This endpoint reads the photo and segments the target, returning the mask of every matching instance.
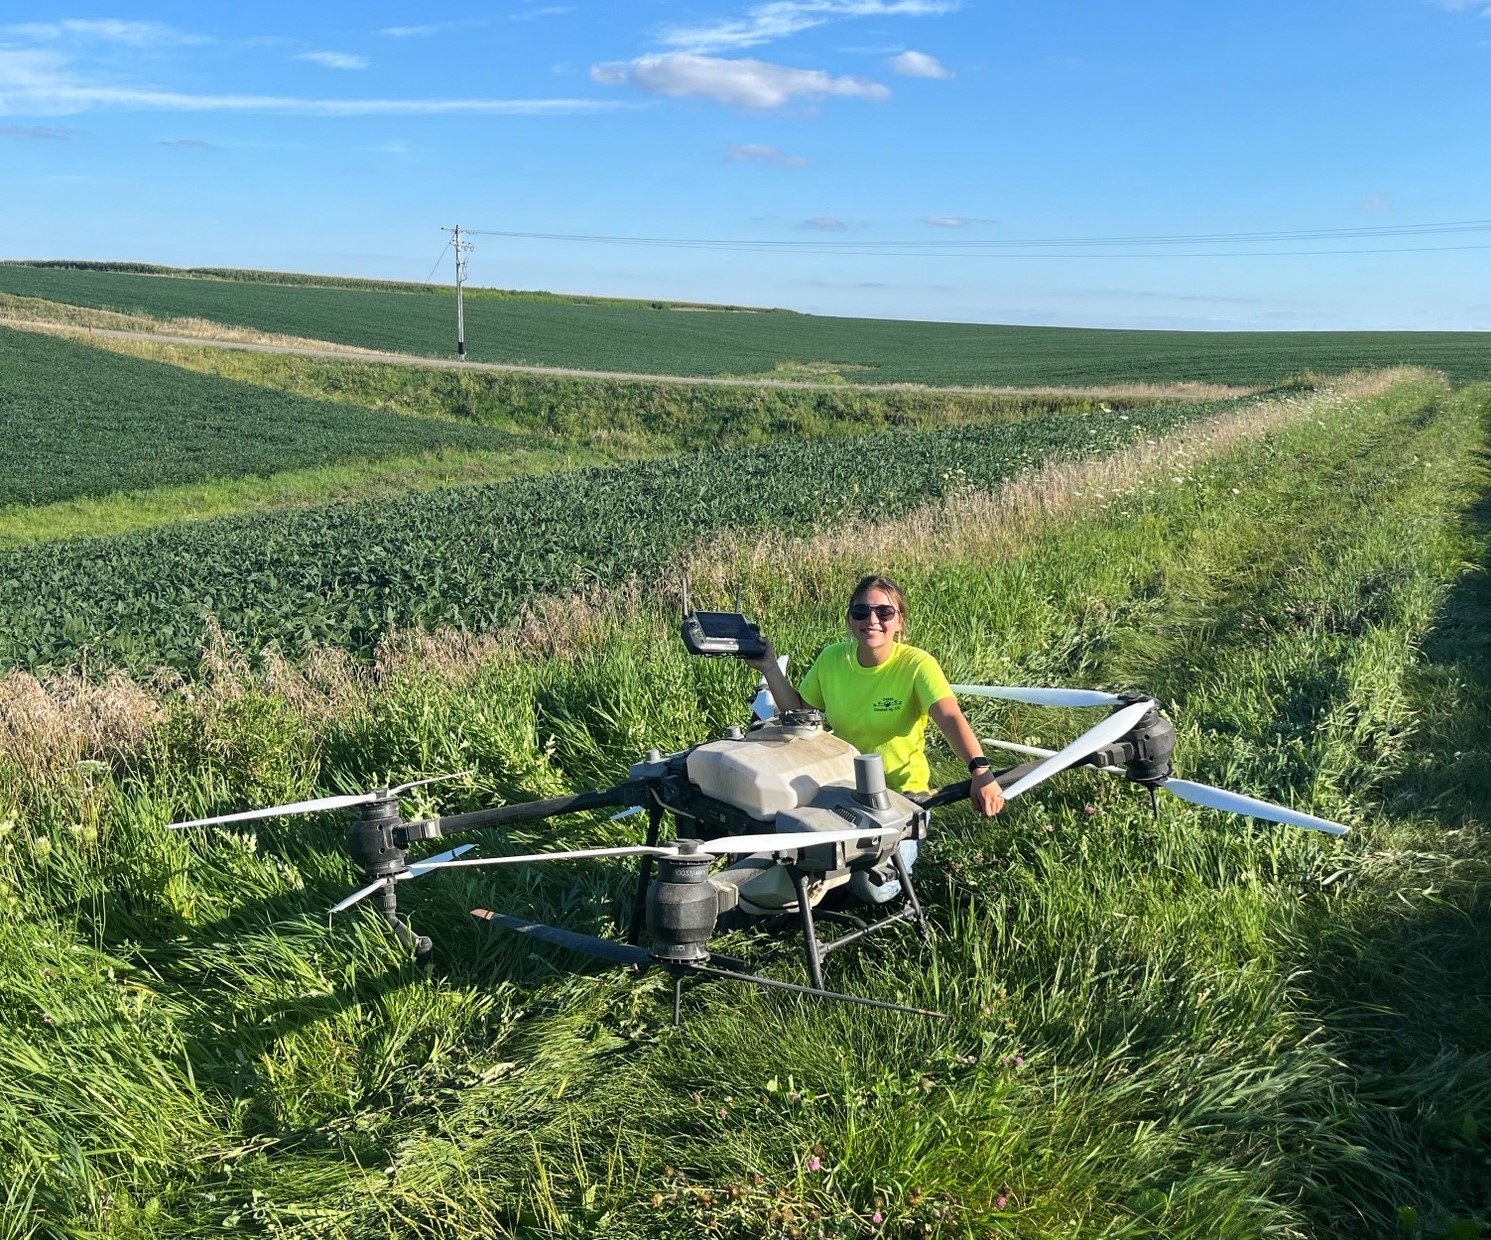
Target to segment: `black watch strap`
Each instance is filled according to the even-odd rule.
[[[974,775],[983,770],[989,769],[992,765],[987,757],[980,756],[972,759],[967,763],[967,768],[970,775]]]

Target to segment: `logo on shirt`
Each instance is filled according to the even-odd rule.
[[[903,699],[891,696],[885,696],[872,703],[871,709],[876,712],[894,713],[900,711],[903,706]]]

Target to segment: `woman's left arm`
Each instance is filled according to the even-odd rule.
[[[983,756],[980,742],[967,721],[955,697],[948,696],[933,704],[928,712],[951,748],[965,764]],[[986,766],[971,778],[969,799],[985,817],[996,815],[1004,806],[1004,794],[991,768]]]

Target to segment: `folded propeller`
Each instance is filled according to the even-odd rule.
[[[953,685],[955,693],[1047,706],[1070,707],[1121,707],[1059,751],[987,739],[986,744],[1046,759],[1004,789],[1005,800],[1010,800],[1056,774],[1125,739],[1157,705],[1153,699],[1126,697],[1096,690],[1026,687]],[[1138,780],[1152,788],[1160,788],[1196,805],[1339,836],[1350,833],[1347,826],[1245,795],[1188,780],[1173,778],[1166,773]],[[1168,761],[1163,762],[1163,770],[1168,773]]]

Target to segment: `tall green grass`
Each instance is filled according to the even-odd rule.
[[[834,955],[829,978],[842,989],[940,1006],[952,1020],[925,1022],[714,985],[690,991],[683,1028],[670,1028],[664,980],[602,971],[473,925],[476,903],[602,932],[628,898],[628,875],[601,864],[409,883],[405,905],[440,947],[433,977],[415,974],[369,912],[328,927],[320,912],[351,885],[334,816],[184,838],[161,828],[170,817],[374,783],[400,773],[476,768],[470,785],[438,785],[410,801],[411,814],[611,781],[645,744],[681,746],[742,717],[750,678],[733,665],[685,658],[666,610],[631,601],[573,616],[533,646],[425,642],[367,672],[327,659],[296,672],[232,667],[145,717],[153,695],[80,687],[7,751],[28,756],[0,785],[6,903],[0,967],[9,992],[0,1051],[21,1069],[0,1079],[9,1235],[555,1236],[870,1235],[1138,1237],[1460,1235],[1488,1213],[1491,1032],[1486,781],[1452,779],[1455,754],[1473,753],[1486,726],[1484,557],[1486,389],[1457,395],[1422,381],[1347,407],[1115,498],[1000,562],[967,560],[961,546],[911,547],[886,565],[909,588],[916,634],[955,678],[1140,686],[1157,695],[1178,724],[1180,773],[1341,817],[1357,829],[1345,843],[1201,811],[1169,798],[1155,820],[1138,791],[1087,772],[1061,777],[990,823],[945,811],[917,878],[938,932],[930,952],[908,935]],[[748,587],[778,645],[800,661],[837,634],[840,592],[783,564]],[[978,706],[980,729],[1049,743],[1075,733],[1087,713]],[[483,840],[490,848],[620,841],[636,829],[596,814]],[[798,980],[797,945],[744,934],[727,944]]]

